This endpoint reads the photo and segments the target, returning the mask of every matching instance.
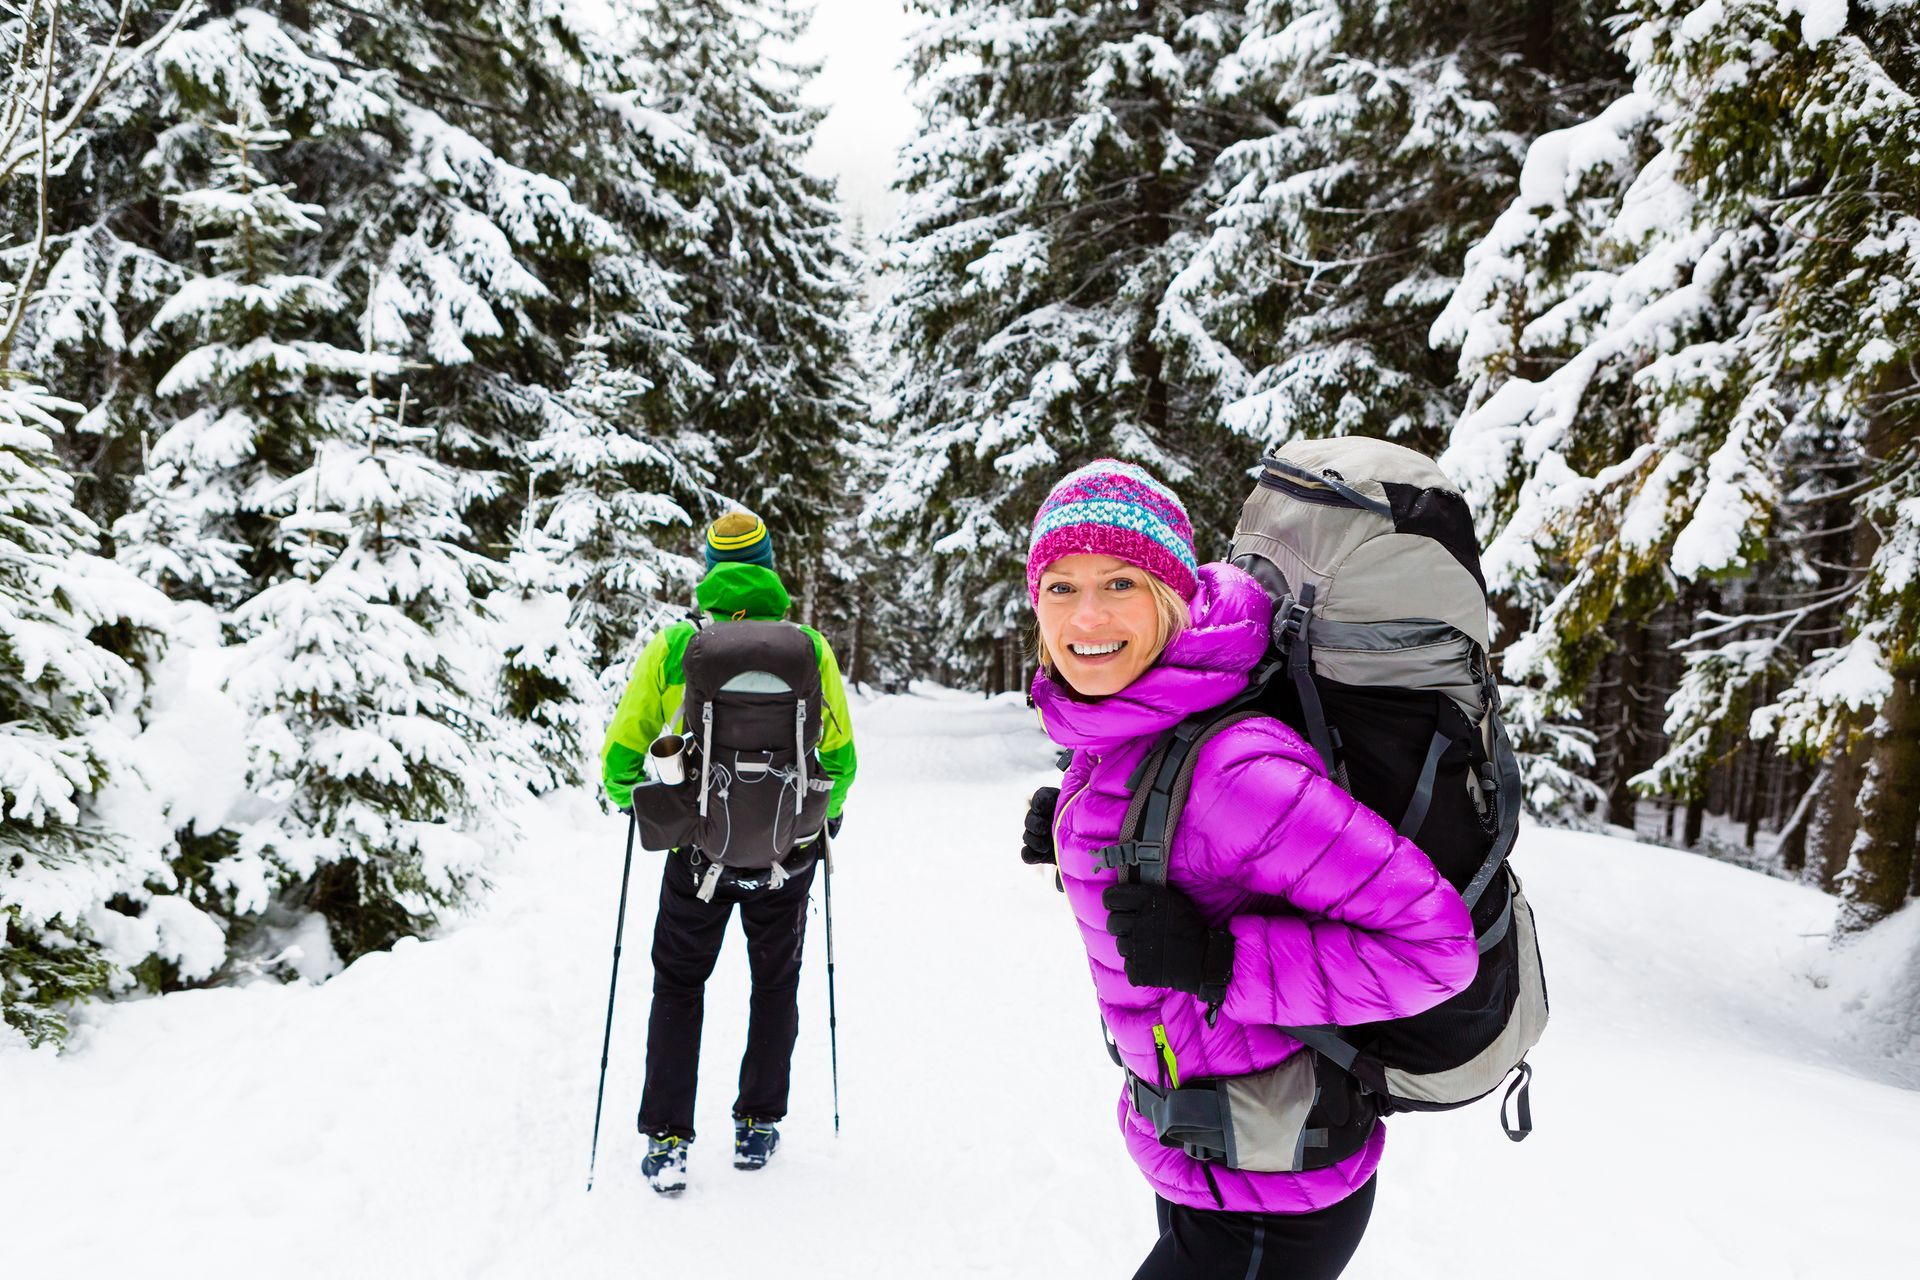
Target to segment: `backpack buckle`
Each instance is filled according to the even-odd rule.
[[[1099,866],[1108,869],[1118,869],[1123,866],[1138,868],[1143,865],[1164,864],[1165,858],[1164,846],[1158,843],[1138,841],[1123,841],[1099,850],[1096,855]]]
[[[1284,651],[1290,647],[1293,641],[1305,634],[1311,617],[1310,605],[1302,602],[1289,594],[1282,602],[1281,606],[1275,613],[1272,632],[1275,645]]]

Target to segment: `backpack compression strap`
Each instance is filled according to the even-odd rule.
[[[1282,601],[1275,615],[1274,639],[1283,656],[1285,668],[1297,694],[1310,741],[1321,758],[1328,776],[1336,779],[1346,788],[1345,774],[1336,758],[1336,742],[1311,672],[1311,610],[1317,593],[1314,584],[1303,584],[1297,597],[1290,596]]]

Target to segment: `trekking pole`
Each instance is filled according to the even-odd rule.
[[[840,1129],[840,1115],[837,1064],[837,1013],[835,999],[834,960],[831,904],[832,850],[829,842],[825,864],[825,911],[824,915],[827,953],[827,980],[829,999],[829,1019],[834,1129],[837,1136]]]
[[[629,881],[638,816],[631,812],[617,913],[608,1006],[599,1075],[587,1191],[591,1192],[597,1158],[597,1142],[601,1119],[614,1009]]]

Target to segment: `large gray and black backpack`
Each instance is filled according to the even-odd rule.
[[[1292,443],[1267,460],[1235,533],[1232,561],[1258,579],[1275,599],[1272,660],[1247,696],[1178,725],[1150,752],[1137,774],[1121,841],[1105,854],[1128,877],[1163,883],[1167,837],[1177,824],[1200,746],[1228,724],[1251,715],[1271,715],[1293,726],[1316,748],[1332,778],[1417,844],[1462,895],[1472,914],[1481,954],[1477,976],[1465,990],[1423,1014],[1361,1026],[1285,1028],[1319,1055],[1319,1064],[1222,1083],[1220,1102],[1147,1096],[1135,1101],[1168,1141],[1201,1156],[1250,1147],[1293,1147],[1291,1169],[1333,1163],[1365,1136],[1350,1099],[1323,1079],[1329,1063],[1350,1077],[1379,1112],[1450,1109],[1484,1097],[1512,1075],[1502,1126],[1516,1142],[1531,1131],[1526,1054],[1540,1038],[1549,1011],[1531,910],[1507,861],[1519,829],[1521,780],[1491,672],[1487,599],[1471,517],[1464,500],[1431,459],[1378,439],[1343,438]]]
[[[824,825],[832,781],[820,773],[815,753],[822,731],[822,697],[818,661],[811,633],[795,624],[775,621],[725,621],[702,628],[687,644],[681,661],[685,692],[680,717],[688,736],[684,782],[673,788],[642,788],[635,791],[649,845],[696,846],[712,866],[751,869],[779,868],[793,848],[816,837]]]

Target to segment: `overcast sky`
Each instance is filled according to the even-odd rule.
[[[831,110],[819,132],[815,156],[820,171],[839,179],[841,198],[851,213],[861,216],[869,240],[883,229],[899,203],[889,190],[897,149],[911,134],[917,119],[908,99],[908,75],[901,65],[907,33],[916,20],[905,12],[904,0],[820,0],[812,29],[798,51],[802,57],[823,59],[823,67],[808,97]]]

